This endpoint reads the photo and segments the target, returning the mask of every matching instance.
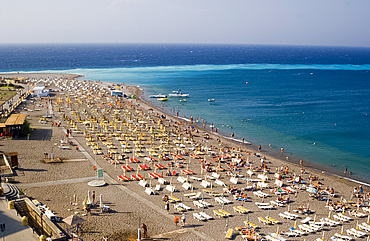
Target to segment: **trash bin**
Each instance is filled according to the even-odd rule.
[[[14,209],[14,201],[9,201],[8,204],[8,209]]]
[[[28,218],[25,216],[23,216],[21,220],[23,226],[28,226]]]

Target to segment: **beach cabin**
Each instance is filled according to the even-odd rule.
[[[35,97],[33,96],[41,97],[45,97],[49,96],[49,89],[48,91],[44,85],[36,85],[31,92],[32,96]]]
[[[123,96],[123,92],[120,90],[112,90],[111,93],[112,98],[114,96],[122,97]]]
[[[24,124],[27,114],[13,114],[4,122],[6,123],[0,123],[0,135],[21,136],[23,135],[23,132]]]

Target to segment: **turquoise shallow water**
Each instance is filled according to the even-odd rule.
[[[208,125],[212,123],[219,128],[221,133],[228,135],[234,132],[236,138],[243,138],[253,143],[262,145],[266,151],[270,143],[272,151],[278,152],[282,146],[287,154],[304,160],[306,163],[341,174],[346,167],[352,172],[352,177],[368,182],[369,164],[370,131],[368,127],[369,97],[368,81],[370,74],[367,70],[356,70],[352,67],[346,66],[336,66],[333,70],[328,66],[310,68],[311,66],[300,67],[288,66],[281,68],[273,68],[259,65],[255,68],[241,68],[226,66],[185,66],[131,68],[107,69],[81,69],[67,71],[81,73],[86,75],[88,79],[108,81],[138,85],[145,89],[143,98],[162,108],[169,113],[187,117],[193,116],[197,120],[205,119]],[[166,94],[178,89],[191,95],[186,102],[180,102],[178,98],[171,98],[166,102],[160,102],[148,98],[149,95],[161,93]],[[215,102],[208,102],[208,98],[214,98]],[[367,69],[367,65],[360,68]]]
[[[369,156],[370,144],[369,112],[370,82],[370,49],[294,47],[231,46],[186,46],[168,45],[164,46],[124,45],[112,45],[108,46],[94,45],[83,46],[77,45],[47,45],[45,46],[0,46],[0,71],[23,71],[66,72],[83,74],[87,79],[139,85],[144,89],[143,97],[170,113],[179,112],[180,116],[202,118],[218,127],[221,133],[229,136],[233,131],[238,139],[244,138],[248,141],[262,146],[265,151],[279,153],[280,148],[284,147],[284,153],[303,160],[307,164],[342,174],[346,166],[352,173],[351,178],[369,182],[370,160]],[[171,98],[163,104],[147,97],[152,94],[166,94],[179,89],[191,95],[187,102],[181,102],[175,98]],[[208,103],[208,98],[214,98],[216,102]]]

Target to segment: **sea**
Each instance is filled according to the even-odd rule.
[[[230,137],[233,132],[235,140],[240,142],[243,137],[253,147],[262,145],[261,152],[294,162],[303,161],[303,165],[366,184],[370,182],[370,48],[349,47],[279,46],[240,45],[172,44],[32,44],[30,45],[0,45],[0,72],[52,72],[75,73],[84,75],[84,79],[140,86],[143,90],[142,98],[170,114],[189,119],[191,115],[200,127],[204,122],[208,130],[212,124],[218,129],[218,134]],[[164,103],[148,97],[154,94],[167,94],[178,90],[189,95],[188,99],[171,97]]]

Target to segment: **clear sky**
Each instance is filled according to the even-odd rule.
[[[49,0],[0,0],[0,43],[178,43],[220,43],[243,44],[351,46],[365,46],[370,47],[370,0],[224,0]]]

